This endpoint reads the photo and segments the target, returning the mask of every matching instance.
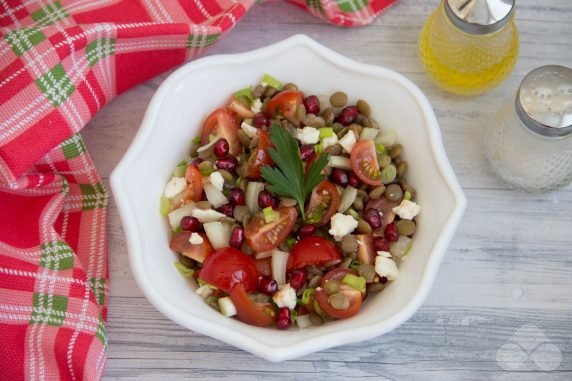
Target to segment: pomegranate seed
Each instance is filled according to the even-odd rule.
[[[358,177],[357,177],[353,171],[351,171],[348,177],[348,184],[353,187],[356,188],[358,188],[361,183],[361,182]]]
[[[236,248],[240,248],[244,240],[244,233],[242,228],[240,227],[235,227],[231,233],[231,235],[229,241],[229,245],[232,247]]]
[[[332,171],[331,176],[332,181],[336,184],[341,186],[344,187],[348,185],[349,179],[347,172],[342,169],[338,168],[334,168]]]
[[[232,205],[245,205],[245,197],[244,193],[241,189],[237,188],[234,188],[230,190],[228,197],[229,200]]]
[[[389,280],[385,277],[380,277],[380,279],[379,279],[381,284],[384,284]]]
[[[291,324],[291,314],[290,310],[286,307],[283,307],[279,309],[276,319],[276,328],[284,330],[289,328]]]
[[[370,208],[365,211],[364,216],[363,218],[368,222],[373,229],[379,228],[380,227],[382,223],[381,219],[381,215],[379,211],[375,209],[371,208]]]
[[[315,151],[313,145],[308,144],[306,145],[302,145],[300,148],[300,154],[301,158],[304,162],[309,160],[315,156]]]
[[[201,162],[202,164],[203,160],[201,158],[197,158],[195,159],[191,162],[191,166],[192,165],[196,167],[198,167]]]
[[[373,240],[374,249],[377,251],[382,251],[389,252],[389,242],[386,238],[380,237],[375,237],[374,242]]]
[[[298,236],[301,238],[312,235],[316,232],[317,228],[317,226],[312,224],[308,224],[303,226],[298,229]]]
[[[221,138],[216,141],[213,147],[214,154],[218,157],[221,158],[227,155],[230,147],[228,142],[225,138]]]
[[[289,280],[290,286],[296,290],[298,290],[303,286],[307,279],[307,274],[305,270],[303,269],[296,269],[289,273]]]
[[[182,230],[194,232],[198,230],[200,226],[200,223],[198,219],[194,217],[188,216],[186,216],[181,219],[180,226]]]
[[[304,100],[304,105],[306,109],[307,113],[312,113],[316,115],[320,114],[320,103],[318,97],[314,95],[313,95],[306,97]]]
[[[223,205],[216,210],[218,211],[226,215],[226,216],[233,217],[234,209],[234,205],[230,202],[224,205]]]
[[[337,118],[337,121],[343,125],[346,126],[351,124],[359,114],[359,112],[356,106],[348,106],[341,110],[341,111]]]
[[[236,169],[238,165],[238,163],[237,159],[233,156],[229,156],[224,158],[220,158],[216,160],[215,165],[218,169],[222,169],[230,172],[234,172]]]
[[[264,113],[260,112],[256,114],[255,114],[252,120],[253,126],[259,128],[268,127],[269,125],[269,119]]]
[[[262,293],[268,295],[272,295],[278,290],[278,286],[276,281],[268,276],[262,276],[259,282],[258,290]]]
[[[258,196],[258,205],[263,209],[267,207],[273,207],[273,208],[278,206],[278,199],[273,196],[267,191],[261,191]]]
[[[384,231],[384,235],[387,240],[392,242],[397,241],[397,240],[399,236],[398,230],[396,224],[393,222],[386,226]]]

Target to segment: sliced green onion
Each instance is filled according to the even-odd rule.
[[[375,148],[377,153],[380,154],[385,154],[387,151],[385,147],[382,143],[377,143],[379,144],[375,144]]]
[[[267,207],[263,209],[263,213],[264,217],[266,223],[274,222],[277,216],[272,207]]]
[[[197,278],[197,280],[199,287],[201,287],[205,285],[208,285],[208,283],[201,278]]]
[[[174,264],[176,268],[183,277],[188,278],[192,277],[194,274],[194,269],[189,268],[183,265],[182,263],[178,262],[174,262]]]
[[[313,288],[308,288],[306,289],[305,289],[302,295],[300,302],[304,305],[308,305],[310,301],[310,300],[315,293],[315,289]]]
[[[286,240],[286,246],[287,244],[288,248],[292,248],[296,243],[297,242],[295,238],[291,237]]]
[[[364,290],[366,285],[366,280],[364,277],[358,276],[351,274],[346,274],[342,280],[342,283],[347,285],[351,287],[360,292]]]
[[[388,184],[394,181],[397,175],[397,173],[395,165],[391,164],[382,169],[381,173],[381,177],[382,181],[384,184]]]
[[[211,142],[212,142],[218,139],[220,137],[217,135],[210,134],[208,138],[210,143]]]
[[[409,191],[405,191],[403,199],[406,200],[411,200],[412,196],[410,192]]]
[[[291,310],[291,322],[294,323],[295,323],[298,317],[298,314],[296,310]]]
[[[268,74],[264,74],[261,82],[278,90],[281,90],[283,86],[281,82],[279,80]]]
[[[166,197],[162,196],[160,200],[160,214],[162,217],[166,217],[169,213],[171,210],[171,205],[169,199]]]
[[[201,142],[201,137],[198,136],[196,137],[193,139],[192,138],[192,143],[195,144],[200,144]]]
[[[359,219],[359,215],[356,211],[352,209],[348,209],[346,212],[346,214],[351,215],[354,219],[358,220]]]
[[[358,260],[353,260],[350,265],[349,268],[353,270],[358,271],[361,264],[362,263]]]
[[[254,96],[253,91],[251,86],[248,87],[243,89],[242,89],[234,93],[234,98],[241,100],[241,98],[246,98],[250,101],[249,104],[254,98]]]
[[[334,134],[333,128],[331,127],[323,127],[318,129],[319,131],[319,137],[320,139],[332,137]]]
[[[208,176],[215,171],[215,169],[211,163],[207,161],[202,161],[198,166],[199,172],[202,177],[206,177]]]
[[[319,155],[320,154],[323,152],[323,149],[321,144],[316,144],[315,143],[314,148],[315,153]]]
[[[183,160],[178,164],[173,173],[173,176],[176,177],[185,177],[187,165],[187,162]]]

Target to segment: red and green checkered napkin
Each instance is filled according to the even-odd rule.
[[[198,55],[230,30],[256,1],[248,0],[0,0],[0,339],[0,380],[96,380],[101,378],[106,358],[107,341],[105,328],[108,287],[106,240],[106,210],[108,195],[78,132],[101,107],[117,95],[133,86]],[[336,25],[353,26],[365,24],[396,0],[291,0],[294,4]]]

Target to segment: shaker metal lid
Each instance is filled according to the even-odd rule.
[[[514,14],[515,4],[515,0],[445,0],[445,10],[448,17],[455,26],[465,32],[471,34],[486,34],[494,32],[500,29],[507,24]]]
[[[528,128],[541,135],[551,137],[561,137],[572,133],[572,69],[563,66],[549,65],[535,69],[525,76],[520,86],[516,99],[516,111],[522,121]]]

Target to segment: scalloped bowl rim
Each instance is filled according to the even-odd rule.
[[[154,95],[148,107],[140,128],[126,153],[112,173],[110,179],[111,186],[126,236],[130,263],[136,282],[152,305],[169,318],[180,325],[195,331],[212,337],[271,361],[283,361],[332,347],[370,339],[390,331],[409,319],[425,300],[430,290],[447,247],[454,234],[466,207],[466,199],[448,160],[442,143],[439,125],[428,100],[418,87],[399,73],[382,67],[357,62],[328,49],[305,35],[296,35],[285,40],[258,49],[243,53],[207,56],[185,64],[170,75],[160,86]],[[165,95],[177,85],[180,79],[197,69],[213,65],[228,64],[238,64],[278,54],[296,46],[304,46],[325,60],[349,72],[362,73],[394,81],[412,94],[421,109],[428,128],[431,148],[435,161],[444,181],[454,197],[454,209],[448,218],[444,228],[431,250],[420,285],[412,299],[400,311],[389,318],[364,327],[344,329],[289,345],[278,347],[271,347],[253,337],[238,331],[230,331],[211,322],[184,313],[175,306],[165,301],[158,291],[148,285],[145,269],[141,260],[141,249],[143,241],[129,203],[129,198],[122,184],[122,178],[139,155],[153,128],[153,122],[159,112]]]

